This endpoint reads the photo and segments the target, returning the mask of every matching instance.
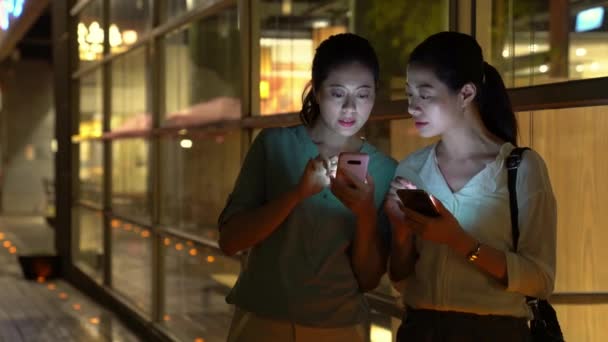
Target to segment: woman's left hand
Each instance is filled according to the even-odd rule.
[[[374,182],[372,177],[368,173],[366,177],[366,182],[361,181],[357,177],[347,170],[338,170],[335,178],[331,178],[331,183],[330,188],[333,194],[348,208],[358,217],[365,217],[376,216],[376,209],[374,203]]]
[[[453,245],[465,233],[456,219],[443,205],[436,197],[430,196],[433,202],[440,215],[439,217],[429,217],[408,208],[402,207],[405,213],[404,217],[406,225],[417,235],[424,240],[435,242],[440,244]]]

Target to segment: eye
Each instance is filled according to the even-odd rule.
[[[420,95],[420,98],[423,100],[427,100],[431,98],[431,96],[427,95]]]
[[[358,97],[362,99],[366,99],[370,97],[370,94],[368,93],[361,93],[357,95]]]
[[[344,94],[341,92],[336,91],[332,91],[331,94],[331,96],[336,98],[340,98],[344,97]]]

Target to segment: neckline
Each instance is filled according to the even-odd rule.
[[[297,131],[301,138],[306,141],[308,146],[314,155],[309,155],[309,157],[314,158],[319,155],[319,151],[318,146],[312,139],[310,135],[307,130],[307,127],[303,125],[299,125]],[[363,153],[372,154],[373,150],[372,146],[370,145],[364,137],[359,137],[362,141],[361,147],[359,148],[358,152]]]
[[[484,168],[475,174],[459,189],[455,191],[451,188],[439,166],[436,153],[436,149],[439,143],[440,142],[435,142],[432,147],[429,158],[432,158],[433,166],[435,170],[439,175],[442,181],[441,183],[443,187],[449,191],[453,196],[459,194],[464,189],[470,186],[473,182],[475,180],[488,172],[494,171],[492,177],[495,178],[498,172],[502,167],[506,157],[514,147],[510,142],[506,142],[501,145],[497,154],[494,160],[484,165]]]

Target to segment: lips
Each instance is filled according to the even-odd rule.
[[[339,125],[343,127],[349,128],[355,125],[356,121],[357,120],[351,119],[340,119],[342,120],[338,120]]]
[[[428,126],[428,122],[426,122],[416,121],[415,124],[416,128],[420,129],[421,128],[425,127],[427,124]]]

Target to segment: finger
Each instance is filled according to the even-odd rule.
[[[408,218],[420,224],[426,225],[429,222],[430,218],[413,210],[403,206],[402,210],[404,211],[406,218]]]
[[[395,179],[395,181],[399,183],[402,187],[402,188],[409,189],[417,189],[417,187],[414,183],[409,180],[399,176],[398,175]]]
[[[374,180],[371,174],[367,173],[366,176],[366,184],[373,189],[375,186]]]
[[[365,183],[364,183],[357,178],[350,170],[345,169],[342,169],[338,170],[336,178],[342,178],[345,182],[347,184],[358,189],[362,188],[363,187]]]
[[[431,195],[429,195],[430,198],[438,212],[442,215],[448,211],[440,200],[438,200],[435,196]]]

